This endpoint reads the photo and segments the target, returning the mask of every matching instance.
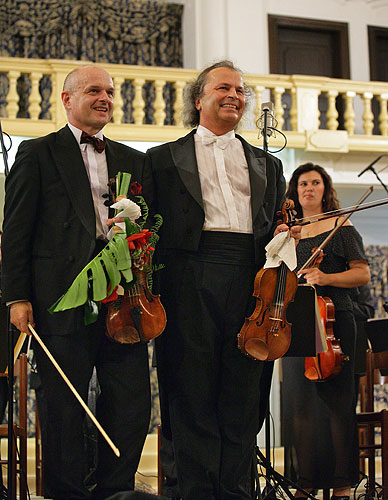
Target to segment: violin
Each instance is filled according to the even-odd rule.
[[[130,344],[140,342],[147,342],[159,336],[164,330],[167,322],[165,309],[161,303],[159,295],[152,294],[148,286],[145,271],[137,270],[135,274],[136,282],[133,286],[116,300],[109,303],[106,319],[106,333],[107,337],[117,342],[124,344]]]
[[[160,300],[160,296],[152,294],[148,285],[147,273],[144,269],[145,264],[150,270],[151,266],[151,258],[149,255],[144,262],[140,262],[132,266],[132,271],[135,281],[133,285],[115,300],[109,303],[106,319],[106,334],[108,338],[119,343],[126,344],[131,344],[139,342],[147,342],[157,337],[164,331],[167,321],[165,310]],[[109,193],[109,203],[115,199],[117,202],[116,191],[116,179],[109,179],[108,187]]]
[[[283,356],[289,348],[291,341],[291,325],[286,319],[286,312],[289,303],[293,301],[297,288],[298,280],[296,274],[288,269],[283,261],[278,268],[262,268],[255,276],[253,295],[256,299],[255,309],[250,317],[246,318],[238,337],[238,346],[242,352],[257,360],[266,361],[272,361]],[[281,214],[284,222],[293,217],[294,202],[287,199],[282,208]]]
[[[322,382],[336,377],[341,371],[345,359],[349,358],[343,354],[339,341],[334,337],[333,324],[335,321],[335,308],[331,299],[327,297],[317,296],[318,307],[327,345],[327,351],[319,353],[315,356],[305,358],[305,377],[312,381]],[[322,261],[324,255],[321,251],[316,258],[314,264],[310,267],[319,266]],[[316,253],[316,247],[312,252]]]
[[[343,362],[349,358],[342,353],[339,341],[335,338],[332,325],[335,320],[334,315],[334,305],[329,297],[323,297],[317,296],[318,304],[322,322],[324,329],[328,348],[328,352],[318,353],[315,357],[305,357],[305,375],[309,380],[316,381],[323,381],[331,379],[337,376],[340,372],[343,366]],[[360,204],[373,192],[373,187],[369,187],[352,210],[347,211],[341,210],[333,212],[330,216],[323,217],[325,218],[333,217],[335,212],[336,216],[346,214],[341,220],[337,220],[334,228],[322,243],[317,247],[312,250],[312,255],[299,270],[299,272],[309,267],[319,266],[323,258],[323,249],[336,233],[351,216],[356,211],[360,210]],[[323,219],[315,219],[316,222]]]

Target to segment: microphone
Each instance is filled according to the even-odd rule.
[[[358,178],[359,177],[365,173],[366,171],[371,170],[375,173],[373,167],[373,165],[377,163],[382,157],[387,156],[386,154],[383,154],[378,157],[369,165],[361,172],[358,174]]]
[[[259,128],[260,132],[259,136],[266,134],[267,137],[270,137],[272,134],[278,123],[274,115],[274,104],[271,102],[266,102],[261,104],[261,113],[260,117],[257,122],[257,127]]]

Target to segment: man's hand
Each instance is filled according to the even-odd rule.
[[[126,220],[122,217],[113,217],[115,218],[111,218],[107,219],[106,224],[106,225],[110,227],[111,226],[115,223],[121,223],[125,221]]]
[[[30,334],[28,323],[31,323],[32,326],[35,326],[33,316],[33,311],[31,303],[28,301],[21,301],[10,304],[10,320],[13,325],[19,330],[23,333]]]
[[[281,232],[284,232],[290,230],[290,234],[296,241],[296,242],[300,240],[301,236],[301,232],[302,226],[298,225],[293,226],[290,228],[285,224],[279,224],[275,230],[274,235],[275,236]]]

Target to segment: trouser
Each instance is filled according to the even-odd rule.
[[[134,478],[149,425],[150,409],[150,394],[147,344],[124,345],[113,342],[106,338],[101,317],[96,324],[81,328],[78,332],[64,336],[44,336],[43,340],[84,401],[87,401],[88,386],[95,365],[101,393],[97,401],[97,419],[120,451],[120,458],[117,458],[103,437],[99,434],[98,451],[98,462],[96,474],[97,484],[97,498],[104,498],[116,492],[134,489]],[[38,371],[41,377],[47,408],[47,438],[44,467],[46,480],[54,500],[74,500],[90,498],[84,484],[86,469],[86,457],[83,428],[84,410],[66,385],[42,350],[38,348],[36,352]]]
[[[244,355],[237,347],[237,335],[246,317],[252,313],[254,303],[252,297],[254,278],[258,267],[254,264],[252,236],[226,233],[204,233],[198,253],[179,252],[169,256],[161,286],[162,298],[167,309],[168,329],[158,343],[158,368],[168,403],[169,415],[180,491],[184,500],[226,500],[251,498],[251,475],[256,435],[259,429],[260,413],[260,380],[263,364]],[[168,277],[175,282],[166,281]]]

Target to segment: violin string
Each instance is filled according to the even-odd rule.
[[[358,208],[367,208],[367,206],[372,205],[378,203],[388,202],[388,197],[386,198],[380,199],[364,203],[360,205],[355,205],[341,208],[330,211],[317,214],[316,215],[307,217],[301,218],[296,219],[297,223],[298,223],[310,220],[310,219],[314,219],[321,216],[333,215],[337,214],[339,215],[343,212],[347,210],[352,210],[353,208],[357,209]]]
[[[284,295],[285,287],[285,277],[286,273],[285,272],[286,270],[284,262],[280,265],[278,285],[276,288],[275,302],[275,306],[274,310],[275,318],[280,318],[279,314],[281,313],[281,299]],[[271,332],[273,332],[279,322],[277,319],[276,319],[271,327]]]

